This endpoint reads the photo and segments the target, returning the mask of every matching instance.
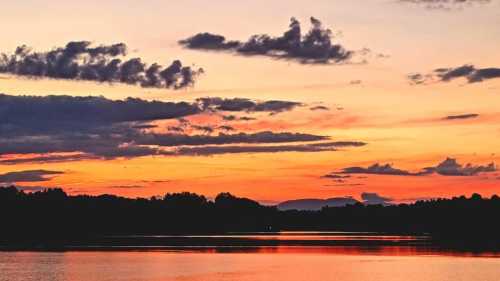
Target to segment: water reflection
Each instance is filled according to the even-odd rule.
[[[377,280],[392,281],[467,281],[471,280],[497,281],[500,273],[500,259],[484,257],[414,255],[413,247],[382,247],[365,251],[355,247],[261,247],[228,253],[222,252],[214,248],[196,251],[192,250],[152,251],[112,251],[44,252],[0,252],[0,281],[159,281],[227,281],[231,280],[246,281],[262,281],[266,280],[283,281],[322,281],[326,280],[347,281],[373,281]]]
[[[467,281],[472,280],[497,281],[500,274],[500,253],[491,250],[447,247],[436,243],[426,236],[385,235],[373,233],[301,232],[279,233],[235,233],[227,235],[153,236],[112,236],[68,247],[59,252],[0,252],[0,281],[213,281],[217,280],[260,281],[268,280],[281,281],[314,281],[318,280],[355,281],[383,280],[388,281]]]

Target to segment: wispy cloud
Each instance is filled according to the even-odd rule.
[[[496,78],[500,78],[500,68],[493,67],[485,68],[478,68],[473,65],[463,65],[463,66],[447,68],[439,68],[434,70],[430,73],[425,74],[419,73],[412,73],[407,76],[411,84],[418,85],[440,82],[449,82],[453,80],[461,78],[465,78],[468,83],[477,83]]]
[[[458,115],[450,115],[443,118],[443,120],[456,120],[473,119],[479,117],[479,114],[462,114]]]
[[[264,145],[254,146],[250,145],[240,146],[213,146],[191,147],[186,147],[180,148],[176,153],[180,155],[212,155],[234,153],[267,153],[290,152],[313,152],[334,151],[341,147],[346,147],[347,143],[335,142],[325,142],[323,143],[319,143],[295,145],[282,145],[274,146]],[[360,146],[365,145],[364,143],[352,143],[351,146]]]
[[[10,172],[4,174],[0,174],[0,183],[7,183],[28,182],[41,182],[50,180],[50,177],[53,176],[64,174],[63,172],[46,170],[28,170],[24,171]]]
[[[417,5],[424,7],[427,9],[436,10],[448,10],[452,9],[468,7],[477,4],[486,4],[491,2],[491,0],[399,0],[400,3],[405,3]]]
[[[204,155],[225,153],[298,151],[307,152],[334,150],[340,147],[365,145],[359,142],[340,142],[325,144],[315,144],[319,141],[329,141],[330,137],[311,134],[268,131],[258,131],[253,133],[237,132],[235,128],[225,123],[221,124],[192,123],[185,118],[203,113],[216,113],[226,117],[225,112],[244,112],[248,114],[259,112],[277,113],[294,109],[302,104],[288,101],[257,101],[241,98],[233,99],[205,98],[190,102],[171,102],[149,101],[139,99],[111,100],[102,97],[38,96],[16,96],[0,95],[0,102],[5,110],[0,110],[0,117],[3,121],[0,126],[0,164],[39,163],[101,159],[128,158],[146,156]],[[168,119],[177,120],[178,125],[168,126],[166,131],[149,122]],[[4,157],[17,154],[23,157]],[[308,144],[290,144],[299,142]],[[234,147],[217,147],[231,145]]]

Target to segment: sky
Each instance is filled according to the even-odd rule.
[[[120,0],[75,2],[58,0],[25,0],[2,3],[0,53],[5,53],[0,68],[0,185],[14,184],[28,191],[49,187],[60,187],[70,194],[113,194],[130,197],[148,197],[183,191],[195,192],[212,198],[222,191],[272,204],[291,199],[351,196],[360,200],[362,193],[374,193],[390,202],[410,202],[421,199],[476,194],[487,196],[500,193],[500,174],[495,166],[500,160],[499,136],[500,107],[500,1],[365,0],[361,1],[230,1],[226,0],[144,1]],[[109,63],[115,57],[123,62],[139,57],[142,63],[163,65],[154,75],[166,79],[159,82],[146,77],[146,68],[135,75],[127,63],[111,76],[84,76],[84,67],[95,66],[97,61]],[[59,68],[51,72],[45,63],[50,51],[58,55]],[[62,55],[81,67],[77,75],[66,75],[68,62]],[[295,21],[300,23],[301,36],[284,35]],[[101,51],[117,43],[126,45],[126,52]],[[87,41],[76,55],[67,43]],[[12,56],[18,47],[23,45],[28,55]],[[38,58],[44,70],[34,71],[33,57]],[[253,43],[249,38],[256,34],[267,34]],[[316,22],[312,35],[308,37],[309,31]]]

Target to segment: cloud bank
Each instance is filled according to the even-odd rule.
[[[207,98],[190,102],[171,102],[149,101],[138,99],[110,100],[103,97],[37,96],[18,96],[0,95],[0,164],[39,163],[96,159],[113,159],[119,157],[129,158],[144,156],[210,155],[228,153],[252,153],[293,151],[304,152],[331,151],[344,147],[366,145],[360,142],[329,142],[329,137],[310,134],[298,133],[264,131],[251,133],[235,132],[234,128],[226,124],[192,124],[185,118],[203,113],[235,112],[242,111],[247,113],[262,112],[275,113],[293,109],[298,103],[282,101],[254,101],[247,99],[233,99]],[[178,120],[178,125],[163,128],[149,122],[168,119]],[[193,129],[199,134],[185,134],[185,128]]]

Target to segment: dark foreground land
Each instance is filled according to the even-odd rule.
[[[442,247],[449,247],[482,251],[500,251],[500,199],[497,195],[487,200],[478,195],[467,198],[442,199],[390,206],[357,204],[344,207],[330,207],[317,211],[280,211],[275,207],[263,206],[249,199],[236,197],[226,193],[219,194],[213,201],[192,193],[167,194],[164,198],[132,199],[109,195],[95,196],[69,196],[60,189],[51,189],[41,192],[25,193],[13,187],[0,188],[0,249],[57,249],[87,247],[154,246],[230,246],[235,247],[284,246],[365,246],[369,247],[438,245]],[[358,239],[359,234],[351,234],[353,239],[337,239],[329,240],[294,238],[285,240],[274,237],[273,232],[284,231],[323,231],[368,232]],[[257,233],[265,238],[253,235],[249,238],[227,235],[227,233]],[[398,239],[380,239],[380,234],[399,234]],[[425,237],[406,239],[402,235]]]

